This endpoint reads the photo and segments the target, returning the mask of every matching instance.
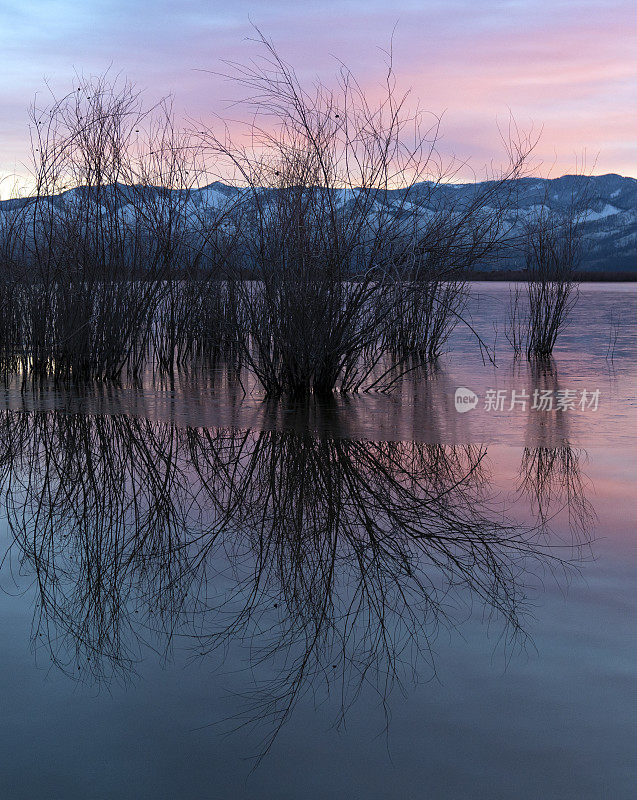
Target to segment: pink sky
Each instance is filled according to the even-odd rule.
[[[71,86],[74,70],[95,75],[111,65],[148,90],[149,99],[172,93],[178,115],[205,119],[223,111],[234,95],[231,87],[202,70],[222,70],[222,59],[247,60],[256,53],[249,41],[251,21],[259,26],[305,79],[319,76],[328,81],[335,68],[334,57],[344,60],[372,92],[382,74],[382,58],[378,48],[387,47],[394,27],[394,57],[401,88],[411,88],[423,107],[443,116],[441,151],[468,160],[479,176],[487,163],[502,156],[497,124],[506,125],[510,111],[523,129],[544,130],[536,153],[543,174],[559,175],[573,170],[585,154],[588,170],[637,176],[637,4],[633,2],[580,2],[512,0],[508,2],[387,2],[353,0],[322,2],[199,2],[169,3],[164,0],[101,0],[81,3],[76,0],[40,0],[0,2],[0,173],[25,172],[21,164],[27,157],[27,107],[35,92],[43,89],[45,77],[59,93]],[[470,178],[470,168],[461,177]]]

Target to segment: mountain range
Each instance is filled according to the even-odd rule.
[[[616,174],[597,176],[567,175],[552,179],[525,177],[511,182],[506,190],[509,196],[507,218],[512,229],[537,215],[542,209],[559,212],[571,208],[576,203],[582,227],[583,243],[581,271],[602,279],[611,277],[632,278],[637,279],[637,179]],[[434,185],[425,182],[412,187],[410,202],[421,207],[424,214],[448,200],[457,208],[469,203],[476,192],[480,193],[489,187],[484,183],[451,183]],[[191,190],[188,201],[197,211],[199,217],[208,210],[212,215],[231,201],[239,190],[218,181],[199,189]],[[399,205],[401,189],[386,192],[383,200],[388,206]],[[0,201],[0,209],[28,203],[28,198]],[[118,186],[122,212],[126,213],[126,187]],[[53,206],[64,197],[83,190],[74,189],[50,199]],[[344,192],[340,202],[346,203],[351,193]],[[158,191],[149,186],[144,191]]]

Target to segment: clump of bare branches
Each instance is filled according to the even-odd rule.
[[[455,199],[453,190],[447,190],[443,178],[424,187],[418,187],[417,229],[397,262],[398,273],[397,296],[387,341],[393,353],[414,355],[432,361],[439,357],[452,331],[459,322],[468,325],[472,332],[484,346],[464,315],[469,292],[468,280],[476,267],[483,267],[491,261],[505,259],[515,248],[516,239],[509,217],[514,205],[516,181],[524,172],[527,159],[533,148],[533,138],[523,135],[512,122],[508,139],[503,139],[507,155],[507,165],[461,201]]]
[[[71,94],[31,108],[34,194],[13,218],[4,214],[2,244],[3,263],[10,265],[12,279],[0,283],[16,312],[2,333],[5,349],[19,353],[23,372],[77,379],[119,378],[123,373],[138,377],[149,356],[162,373],[222,357],[247,365],[268,395],[320,393],[391,387],[410,361],[438,359],[456,323],[464,321],[468,279],[474,266],[501,255],[508,248],[511,228],[506,218],[514,190],[533,143],[513,128],[508,141],[507,167],[461,202],[444,188],[451,174],[436,153],[439,119],[408,108],[408,94],[398,92],[390,54],[381,98],[373,104],[349,70],[342,65],[333,88],[320,83],[307,90],[270,42],[258,34],[264,57],[246,66],[232,65],[230,77],[247,92],[254,115],[245,141],[206,129],[187,132],[177,129],[168,100],[147,109],[133,85],[107,76],[78,80]],[[203,179],[215,174],[236,184],[213,211],[202,201]],[[533,251],[543,256],[547,249],[543,239]]]
[[[413,357],[433,361],[440,356],[452,331],[462,317],[468,298],[468,287],[465,273],[451,271],[438,262],[442,253],[421,252],[417,255],[411,268],[403,266],[401,278],[393,284],[394,300],[390,321],[386,331],[384,342],[389,351],[400,357],[409,358]]]
[[[558,337],[568,323],[570,314],[577,299],[577,289],[575,275],[581,255],[581,229],[582,215],[574,205],[564,212],[550,211],[544,205],[535,219],[529,222],[526,229],[526,265],[528,273],[528,324],[526,344],[528,358],[551,356]]]
[[[25,208],[30,201],[21,197],[15,186],[12,196],[0,204],[0,368],[4,371],[13,371],[18,368],[19,355],[22,350],[23,321],[20,314],[20,301],[21,295],[19,277],[24,271],[24,247],[28,232]]]
[[[509,298],[508,315],[505,324],[505,337],[513,350],[515,358],[519,358],[523,351],[526,333],[525,326],[525,315],[522,306],[522,290],[520,286],[516,286],[515,289],[509,289]]]
[[[160,298],[156,306],[152,329],[152,351],[155,366],[164,371],[171,371],[197,360],[216,357],[230,349],[230,343],[240,328],[234,317],[234,305],[231,284],[222,281],[216,266],[216,255],[221,248],[230,246],[220,231],[221,216],[202,211],[200,192],[205,172],[201,151],[188,132],[176,128],[170,106],[165,100],[160,106],[160,114],[155,113],[137,150],[138,161],[130,188],[135,215],[142,223],[142,232],[153,250],[153,262],[160,277]]]
[[[198,189],[201,172],[198,150],[191,146],[187,134],[176,129],[170,105],[166,100],[148,109],[133,84],[107,74],[92,79],[77,78],[73,92],[42,107],[36,101],[31,108],[34,195],[22,207],[19,256],[12,261],[21,327],[22,360],[25,372],[69,378],[118,378],[124,371],[137,376],[144,364],[155,329],[155,314],[168,307],[168,326],[163,325],[162,357],[176,349],[174,309],[184,277],[200,269],[205,243],[197,228],[193,194]]]
[[[446,175],[435,150],[439,119],[428,125],[421,111],[410,112],[406,96],[398,92],[390,58],[381,98],[373,105],[348,68],[340,67],[336,89],[319,83],[307,90],[270,42],[258,35],[264,58],[247,66],[233,64],[230,77],[249,92],[254,114],[246,142],[208,130],[201,133],[205,150],[214,155],[223,175],[235,174],[242,198],[236,207],[234,225],[244,261],[242,268],[256,281],[238,283],[249,333],[243,340],[245,360],[269,394],[359,390],[371,376],[388,350],[404,358],[423,353],[435,359],[464,307],[464,279],[469,268],[504,240],[503,197],[506,180],[519,174],[530,148],[522,138],[510,148],[510,166],[501,177],[463,208],[449,202],[432,215],[424,203]]]
[[[118,85],[104,76],[93,80],[77,79],[77,90],[41,109],[35,102],[31,109],[33,169],[35,195],[26,210],[32,235],[26,240],[25,274],[21,276],[21,315],[23,319],[25,368],[39,374],[53,373],[61,376],[116,377],[126,366],[137,367],[145,327],[153,307],[156,288],[152,273],[142,279],[140,251],[133,246],[135,235],[123,210],[127,199],[123,182],[130,178],[130,154],[136,132],[146,116],[138,94],[130,83]]]

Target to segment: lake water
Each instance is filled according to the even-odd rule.
[[[504,335],[509,285],[474,283],[469,307],[472,323],[496,358],[484,361],[471,331],[458,326],[436,371],[406,376],[391,395],[369,393],[325,403],[267,403],[228,387],[226,379],[75,391],[22,391],[8,380],[0,409],[0,445],[2,564],[0,609],[1,791],[6,798],[277,798],[594,799],[630,800],[637,790],[637,286],[584,284],[572,320],[549,365],[533,366],[514,360]],[[463,413],[456,408],[456,389],[476,405]]]

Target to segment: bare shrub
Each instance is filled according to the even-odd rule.
[[[574,278],[581,254],[581,213],[574,207],[564,212],[547,211],[544,206],[537,218],[528,224],[526,232],[526,265],[528,273],[528,299],[529,311],[527,337],[527,354],[529,358],[550,356],[560,333],[568,323],[569,316],[577,299],[577,288]]]
[[[234,223],[247,270],[257,284],[239,283],[248,323],[244,357],[268,394],[349,391],[362,387],[388,348],[437,356],[462,308],[464,281],[453,277],[487,254],[503,236],[501,205],[487,211],[486,200],[500,195],[505,178],[519,173],[528,149],[521,141],[511,150],[511,165],[502,178],[462,209],[450,204],[428,223],[423,212],[423,190],[440,184],[445,174],[435,151],[439,120],[427,126],[422,112],[409,112],[406,96],[398,93],[390,58],[381,99],[373,105],[349,70],[341,66],[336,89],[320,83],[307,90],[268,40],[258,34],[264,57],[247,66],[233,64],[230,77],[248,92],[255,115],[246,141],[206,130],[201,141],[226,175],[234,174],[241,192]]]
[[[34,195],[23,208],[22,256],[14,271],[18,275],[25,369],[41,374],[78,378],[118,378],[124,370],[137,376],[145,360],[154,329],[154,317],[163,300],[169,307],[181,302],[178,295],[184,276],[196,272],[203,257],[203,242],[192,222],[192,194],[198,188],[201,171],[197,150],[191,148],[187,135],[177,130],[168,101],[147,110],[133,84],[105,75],[93,79],[77,78],[74,92],[41,108],[35,102],[31,110]],[[173,353],[176,343],[171,314],[164,347]]]

